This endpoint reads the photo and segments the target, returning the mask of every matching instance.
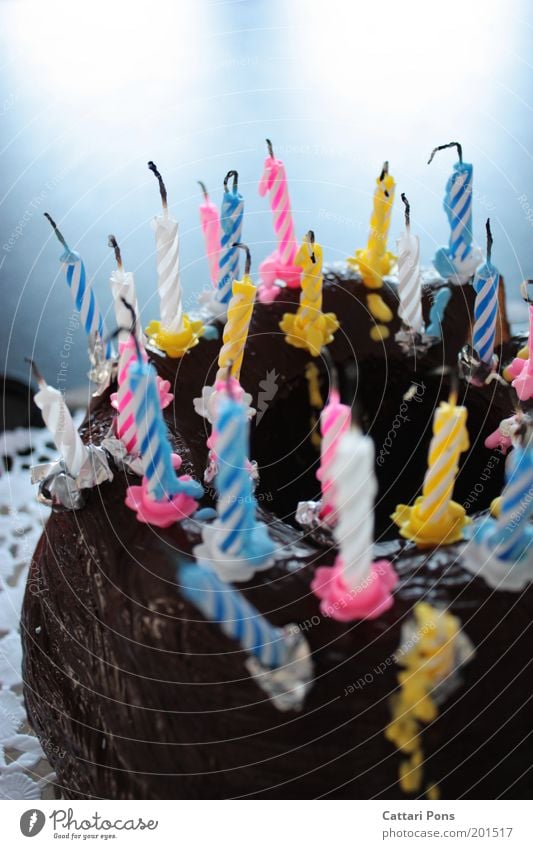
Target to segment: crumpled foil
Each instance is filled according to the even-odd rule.
[[[283,629],[289,651],[287,661],[284,666],[274,669],[269,669],[263,666],[255,656],[250,656],[246,662],[246,667],[258,685],[265,692],[280,711],[301,710],[307,693],[311,688],[313,681],[313,667],[309,645],[296,624],[289,624]]]
[[[479,360],[476,352],[471,346],[467,344],[461,350],[458,356],[458,365],[459,375],[469,383],[479,387],[490,383],[495,379],[507,386],[506,382],[497,372],[498,362],[498,358],[494,355],[490,364],[485,363]]]
[[[87,445],[88,457],[82,466],[78,475],[74,477],[66,468],[62,459],[47,463],[31,466],[31,482],[39,484],[38,500],[42,503],[52,507],[62,507],[69,510],[77,510],[84,506],[85,502],[83,490],[113,479],[113,474],[110,469],[106,453],[101,446]]]
[[[431,347],[441,342],[440,337],[434,336],[430,336],[425,333],[420,333],[404,325],[401,330],[395,334],[395,340],[406,354],[423,354]]]
[[[89,335],[88,350],[88,354],[91,365],[88,375],[90,381],[97,386],[92,394],[96,397],[100,396],[109,386],[117,371],[118,363],[115,358],[106,359],[105,354],[105,347],[102,339],[98,333],[95,331]]]
[[[437,705],[443,704],[448,698],[461,684],[460,669],[475,656],[476,650],[470,639],[463,630],[459,630],[453,638],[453,670],[440,680],[435,680],[431,695]],[[401,633],[400,646],[414,646],[420,638],[420,628],[412,617],[403,625]],[[428,660],[425,669],[430,668],[431,660]]]
[[[144,468],[140,456],[128,453],[126,447],[122,441],[111,435],[103,439],[101,445],[113,459],[118,467],[142,477],[144,473]]]
[[[321,501],[303,501],[298,503],[295,516],[296,520],[302,527],[311,529],[324,528],[330,529],[328,525],[320,519]]]

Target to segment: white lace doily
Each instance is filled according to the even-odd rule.
[[[0,434],[0,799],[34,800],[50,794],[49,783],[55,779],[38,739],[28,726],[22,697],[21,648],[19,628],[21,607],[30,560],[49,511],[36,501],[36,487],[30,483],[30,464],[56,459],[57,452],[46,429],[19,429]]]

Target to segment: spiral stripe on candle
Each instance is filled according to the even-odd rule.
[[[321,454],[320,475],[322,498],[321,512],[327,521],[327,518],[336,519],[335,506],[334,462],[339,440],[349,427],[351,416],[351,412],[349,406],[338,403],[338,396],[333,394],[330,402],[323,410],[320,417],[322,441],[321,446]]]
[[[123,300],[130,305],[134,312],[135,316],[135,324],[137,339],[141,339],[142,333],[133,273],[129,272],[125,272],[118,270],[112,273],[110,279],[110,283],[114,306],[116,322],[119,329],[119,342],[127,342],[129,338],[132,321],[131,311],[124,305]]]
[[[452,260],[463,261],[468,255],[471,249],[472,235],[471,231],[472,211],[472,183],[473,171],[471,165],[459,164],[454,167],[454,172],[446,187],[445,209],[449,219],[451,230],[449,245],[450,256]]]
[[[124,444],[129,454],[134,454],[138,452],[137,439],[137,433],[135,421],[135,400],[131,388],[129,378],[129,366],[137,360],[137,355],[135,346],[131,340],[120,345],[118,372],[117,401],[118,412],[117,423],[117,436]],[[143,351],[143,359],[147,359]]]
[[[493,536],[493,543],[498,557],[503,560],[513,560],[523,553],[529,539],[530,533],[529,522],[533,512],[533,455],[531,446],[524,448],[516,448],[508,459],[506,473],[507,482],[502,494],[501,510]]]
[[[228,307],[227,319],[223,334],[223,344],[219,353],[218,364],[217,380],[225,380],[227,368],[231,365],[231,373],[234,378],[239,379],[251,318],[253,311],[256,292],[255,286],[248,277],[241,281],[235,281],[233,285],[233,295]]]
[[[399,240],[398,267],[398,281],[400,303],[398,309],[398,314],[404,323],[416,331],[421,332],[423,325],[423,321],[421,305],[420,249],[419,238],[412,236]]]
[[[81,321],[88,336],[96,332],[103,341],[105,337],[104,324],[92,288],[87,280],[84,263],[80,258],[73,262],[67,262],[66,271],[66,277],[76,308],[80,314]],[[105,353],[107,358],[112,357],[112,347],[111,342],[106,342]]]
[[[492,266],[485,265],[478,272],[474,281],[474,288],[477,294],[474,309],[475,321],[473,335],[473,346],[483,362],[490,363],[494,350],[498,304],[498,291],[499,275]]]
[[[283,264],[293,264],[297,250],[297,246],[288,190],[288,186],[284,167],[281,163],[276,170],[271,190],[271,205],[274,221],[274,229],[277,235],[280,257]]]
[[[182,595],[199,610],[207,620],[216,623],[227,637],[236,641],[244,649],[255,656],[265,668],[278,668],[287,662],[288,652],[285,636],[283,630],[270,624],[247,600],[244,596],[224,583],[204,564],[180,566],[178,574]]]
[[[227,303],[231,296],[231,284],[238,275],[239,268],[240,250],[232,245],[242,242],[242,236],[244,201],[240,195],[236,196],[230,192],[225,192],[222,206],[220,223],[222,231],[218,279],[218,300],[222,303]]]
[[[36,404],[42,412],[43,419],[64,462],[66,468],[75,478],[78,474],[88,455],[87,449],[83,443],[61,393],[52,387],[44,385],[36,394],[34,399]]]
[[[180,277],[179,242],[179,230],[178,223],[172,219],[158,216],[155,221],[156,257],[158,280],[158,290],[160,298],[160,310],[161,324],[164,330],[171,333],[181,333],[183,322],[182,293]]]
[[[429,454],[429,463],[424,482],[423,493],[423,503],[420,511],[432,521],[438,521],[445,513],[452,494],[456,476],[460,451],[460,433],[464,426],[462,418],[455,411],[432,438]]]
[[[378,489],[374,471],[374,448],[371,440],[361,435],[356,436],[349,431],[340,440],[334,463],[334,493],[336,508],[338,512],[338,521],[334,531],[334,536],[339,545],[344,568],[343,575],[346,585],[350,588],[360,587],[369,574],[373,551],[373,502]]]
[[[252,528],[243,527],[243,520],[250,516],[251,504],[247,503],[246,497],[250,497],[248,475],[241,466],[242,458],[242,441],[246,439],[246,427],[242,420],[226,417],[218,425],[217,454],[219,458],[219,471],[217,477],[217,489],[219,493],[217,508],[220,522],[223,529],[218,542],[220,549],[226,553],[238,556],[245,548],[245,533]]]

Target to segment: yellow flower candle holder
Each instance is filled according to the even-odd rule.
[[[168,356],[172,358],[179,358],[196,346],[204,331],[204,327],[202,321],[198,320],[192,320],[185,313],[182,317],[182,330],[178,332],[171,332],[167,330],[162,326],[160,321],[155,320],[150,322],[145,332],[147,336],[148,342],[162,351]]]

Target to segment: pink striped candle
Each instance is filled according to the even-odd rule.
[[[268,192],[270,196],[270,203],[273,215],[275,232],[278,238],[278,249],[281,262],[285,265],[293,265],[298,248],[290,204],[285,167],[282,161],[274,157],[271,141],[267,140],[269,154],[266,158],[263,175],[259,184],[259,193],[262,198]]]
[[[137,361],[137,350],[134,339],[131,335],[128,341],[119,343],[118,386],[116,396],[117,419],[116,426],[117,437],[123,442],[129,454],[138,454],[137,436],[135,422],[134,399],[129,380],[129,368],[132,363]],[[147,362],[147,356],[143,346],[140,347],[143,362]]]
[[[220,215],[217,207],[214,203],[210,201],[204,182],[198,181],[204,195],[204,202],[199,206],[201,227],[205,242],[205,249],[210,271],[210,275],[213,286],[216,286],[218,281],[219,261],[221,235]]]
[[[337,389],[332,387],[328,404],[323,409],[320,416],[322,440],[321,449],[321,464],[316,476],[321,483],[322,499],[320,513],[320,518],[331,527],[335,526],[337,519],[337,508],[335,494],[333,466],[340,437],[349,430],[351,419],[351,411],[350,407],[340,402],[340,397]]]

